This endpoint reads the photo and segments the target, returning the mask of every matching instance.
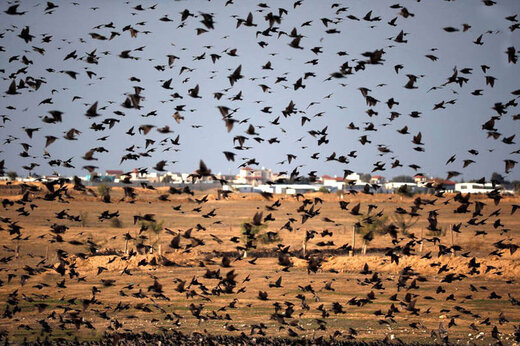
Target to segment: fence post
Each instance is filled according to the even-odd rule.
[[[354,256],[355,246],[355,233],[356,227],[354,224],[352,227],[352,250],[350,252],[350,256],[352,257]]]
[[[420,238],[421,240],[419,252],[420,252],[420,256],[421,254],[422,256],[424,243],[423,234],[423,228],[421,228]]]
[[[455,255],[455,250],[453,249],[454,243],[454,236],[453,227],[454,226],[450,225],[451,237],[451,247],[452,245],[451,256],[454,257]]]

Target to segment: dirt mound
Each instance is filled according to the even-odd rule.
[[[492,278],[516,278],[520,277],[520,256],[516,255],[505,258],[477,258],[476,263],[481,265],[477,269],[478,273],[470,274],[471,268],[467,266],[471,262],[471,258],[443,256],[438,258],[426,259],[416,256],[402,256],[399,260],[399,264],[391,263],[390,257],[370,256],[353,257],[345,256],[334,256],[327,258],[322,264],[322,271],[336,270],[342,272],[360,272],[367,263],[371,271],[397,274],[406,267],[410,267],[416,272],[422,275],[429,276],[435,275],[444,276],[450,273]],[[299,258],[290,258],[296,268],[307,268],[307,261]],[[447,264],[448,271],[438,274],[439,268]]]
[[[82,271],[97,271],[99,266],[107,269],[107,271],[121,271],[126,268],[131,269],[148,268],[156,266],[197,266],[201,258],[198,253],[184,253],[179,251],[177,252],[170,252],[161,255],[155,254],[150,254],[136,255],[129,258],[125,256],[113,255],[105,255],[93,256],[86,258],[72,257],[71,259],[78,269]]]

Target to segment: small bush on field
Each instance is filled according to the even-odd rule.
[[[10,171],[6,173],[7,177],[12,181],[14,181],[18,176],[16,172],[14,171]]]
[[[400,232],[404,235],[409,235],[409,232],[414,225],[419,221],[418,217],[407,216],[400,214],[394,214],[392,218],[393,223],[399,228]]]
[[[160,234],[162,231],[164,227],[164,220],[156,221],[158,220],[152,221],[143,221],[145,220],[141,221],[141,226],[146,228],[148,231],[153,232],[156,236],[155,242],[154,242],[150,245],[157,246],[160,244]]]
[[[260,243],[265,244],[269,244],[277,242],[281,242],[281,238],[278,233],[279,232],[263,232],[265,233],[260,233],[257,237],[257,239]]]
[[[430,236],[437,236],[437,237],[441,236],[445,236],[447,234],[448,226],[444,227],[440,227],[440,230],[438,231],[434,231],[428,230],[427,235]]]
[[[323,193],[328,193],[330,192],[328,188],[324,186],[322,186],[318,191],[318,192]]]
[[[252,244],[255,246],[260,239],[259,237],[261,231],[267,228],[267,224],[257,225],[253,225],[251,220],[248,222],[243,222],[241,225],[241,232],[242,236],[241,239],[244,244],[247,244],[248,240],[249,240],[251,240]],[[247,224],[250,225],[250,226],[251,231],[247,232]],[[267,234],[264,233],[267,240],[268,237]],[[249,239],[248,239],[248,232],[249,234]]]
[[[110,223],[111,227],[116,228],[122,228],[123,226],[123,225],[122,221],[118,218],[112,218],[111,220],[110,218]]]
[[[98,193],[102,196],[106,196],[106,195],[110,194],[111,188],[112,187],[104,183],[103,183],[99,185],[98,184],[97,189]]]
[[[368,222],[367,218],[360,218],[358,224],[362,226],[356,228],[356,233],[364,235],[370,233],[374,233],[372,234],[379,235],[386,234],[386,229],[388,222],[388,215],[383,215],[383,216],[371,219]]]
[[[86,211],[82,211],[80,214],[80,223],[81,227],[86,227],[87,225],[87,221],[89,213]]]
[[[163,229],[164,221],[165,220],[155,221],[148,221],[142,220],[140,223],[141,227],[143,227],[152,232],[158,235],[162,230]]]
[[[412,189],[411,187],[407,185],[404,185],[397,189],[397,194],[398,194],[405,197],[412,197],[416,194]]]

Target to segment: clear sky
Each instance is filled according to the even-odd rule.
[[[314,170],[319,174],[342,174],[344,169],[360,172],[371,172],[378,160],[385,170],[373,173],[390,177],[421,172],[430,175],[446,177],[448,171],[461,172],[456,179],[487,178],[496,170],[510,180],[520,179],[520,164],[506,174],[504,160],[519,161],[520,124],[519,108],[514,101],[495,122],[496,140],[481,126],[498,113],[492,109],[496,103],[506,104],[517,97],[510,93],[520,89],[518,63],[508,62],[508,49],[515,55],[520,45],[516,17],[506,19],[520,12],[520,1],[499,0],[491,7],[480,1],[273,1],[191,1],[123,2],[117,1],[55,2],[56,8],[46,10],[47,2],[24,1],[13,11],[7,11],[14,2],[2,2],[0,45],[1,94],[0,113],[10,120],[0,121],[1,159],[7,169],[26,174],[22,166],[39,163],[33,172],[40,174],[86,175],[85,165],[95,165],[101,173],[107,169],[151,168],[160,160],[168,160],[165,170],[190,172],[196,169],[201,158],[213,172],[235,173],[242,162],[255,158],[259,166],[271,167],[274,171],[292,171],[297,165],[302,176]],[[120,105],[137,86],[143,89],[140,109],[126,109]],[[238,121],[231,131],[227,131],[218,106],[239,109],[230,116]],[[21,81],[41,80],[38,90],[26,86],[13,95],[6,93],[13,79],[18,86]],[[384,53],[380,64],[369,64],[365,53],[383,49]],[[41,120],[53,110],[63,112],[62,121],[48,124]],[[81,158],[90,149],[103,146],[107,151],[94,153],[95,161]],[[379,102],[370,107],[358,88],[369,88],[368,95]],[[317,145],[321,135],[311,136],[308,131],[321,131],[325,128],[328,142]],[[231,86],[228,77],[239,65],[242,77]],[[73,142],[62,137],[72,127],[81,132]],[[84,113],[97,101],[99,117],[89,118]],[[133,144],[137,160],[120,161]],[[346,157],[349,162],[325,161],[333,152]],[[353,69],[341,78],[331,78],[343,65]],[[292,100],[297,111],[286,117],[281,113]],[[103,130],[92,129],[107,119],[117,119],[112,129],[106,123]],[[235,136],[248,137],[241,151],[233,141]],[[48,164],[70,159],[74,169]],[[407,75],[418,76],[413,89],[404,88],[409,79]],[[204,13],[213,18],[213,29],[202,23]],[[138,132],[140,125],[155,125],[147,135]],[[235,162],[226,161],[223,151],[236,153]],[[288,45],[299,34],[301,50]],[[188,91],[197,85],[200,98],[190,97]],[[486,75],[496,78],[494,88],[486,84]],[[420,132],[422,145],[413,144],[411,139]],[[46,136],[54,136],[58,139],[45,148]],[[22,30],[27,27],[32,39],[26,43]],[[23,128],[38,128],[30,139]],[[159,133],[157,129],[168,125],[173,133]],[[458,82],[442,86],[455,73]],[[303,87],[295,90],[294,84],[304,76]],[[173,117],[177,107],[182,118],[178,124]],[[269,27],[268,17],[282,17]],[[182,21],[180,13],[185,10],[192,14]],[[398,102],[390,109],[386,102],[391,98]],[[245,133],[250,125],[254,126],[256,135]],[[516,134],[511,145],[502,140]],[[359,140],[364,134],[370,142],[363,145]],[[403,167],[390,168],[397,158]],[[245,25],[250,12],[254,26]],[[400,116],[390,121],[390,112],[398,112]],[[75,80],[62,71],[75,71]],[[219,101],[213,96],[217,91],[224,94]],[[161,87],[170,78],[170,90]],[[463,160],[475,161],[463,169]],[[177,57],[170,66],[167,55]],[[398,133],[406,125],[410,134]],[[421,112],[418,118],[410,117],[411,112]],[[95,63],[87,61],[88,54],[94,56]],[[352,122],[359,130],[346,129]],[[287,154],[297,156],[289,164]],[[269,61],[273,69],[261,68]],[[232,100],[241,91],[242,100]],[[25,155],[22,143],[30,145]],[[124,50],[133,58],[122,58]],[[302,116],[310,119],[302,127]],[[135,135],[125,134],[133,126]],[[392,151],[382,155],[378,148]],[[445,165],[453,154],[455,162]],[[63,59],[75,50],[75,57]],[[221,56],[214,63],[211,54]],[[420,166],[416,171],[408,166],[414,164]],[[178,145],[170,144],[178,135]],[[395,65],[403,65],[396,74]],[[484,73],[481,65],[490,66]],[[271,113],[261,112],[268,106]],[[467,150],[478,150],[477,156]],[[234,48],[237,56],[229,55]],[[269,88],[265,93],[260,84]]]

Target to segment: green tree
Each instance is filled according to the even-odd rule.
[[[357,222],[356,233],[364,236],[371,233],[373,235],[366,238],[372,238],[368,241],[371,241],[375,235],[379,235],[386,234],[386,231],[388,223],[388,215],[384,215],[380,217],[373,217],[369,218],[365,217],[360,217],[359,221]]]
[[[324,186],[323,186],[317,191],[323,193],[328,193],[330,192],[328,188]]]
[[[260,243],[265,244],[269,244],[282,241],[281,240],[281,238],[278,232],[273,232],[265,231],[267,232],[260,233],[257,238]]]
[[[493,172],[491,176],[491,180],[493,180],[497,183],[499,184],[503,184],[505,180],[503,176],[500,174],[496,172]]]
[[[410,176],[406,175],[400,175],[393,177],[391,181],[394,182],[403,182],[412,183],[414,182],[414,178]]]
[[[266,233],[259,233],[268,227],[267,224],[262,224],[253,220],[242,222],[241,227],[241,239],[246,249],[243,257],[247,257],[247,251],[251,248],[256,248],[258,242],[267,243],[274,239],[279,239],[276,233],[273,237]],[[261,213],[260,216],[261,219]]]
[[[503,185],[507,185],[511,184],[511,182],[507,180],[500,174],[494,171],[491,177],[491,181],[495,181],[498,184]]]
[[[114,228],[122,228],[123,226],[123,224],[121,220],[117,217],[110,219],[110,225]]]
[[[156,239],[154,244],[151,245],[159,246],[160,242],[160,235],[162,231],[164,228],[164,220],[156,221],[158,220],[150,221],[142,220],[140,223],[142,228],[144,228],[156,235]]]
[[[97,190],[100,195],[103,196],[109,195],[112,188],[108,184],[102,183],[97,186]]]
[[[408,216],[401,214],[399,214],[395,213],[392,217],[392,221],[399,229],[402,233],[404,235],[408,235],[410,230],[418,221],[418,217]]]
[[[7,177],[12,181],[16,179],[18,176],[17,172],[13,171],[10,171],[6,173]]]
[[[414,192],[413,192],[411,187],[405,184],[406,185],[403,185],[396,190],[396,193],[402,196],[411,197],[414,195]]]
[[[382,235],[387,233],[388,221],[388,215],[384,215],[380,217],[373,217],[369,218],[365,217],[361,217],[356,224],[355,233],[362,235],[363,254],[366,254],[367,247],[370,242],[376,237],[374,236]]]
[[[371,178],[371,174],[367,173],[361,173],[360,175],[360,179],[362,182],[369,183]]]
[[[515,180],[510,183],[513,185],[513,190],[517,193],[519,193],[520,191],[520,180]]]

